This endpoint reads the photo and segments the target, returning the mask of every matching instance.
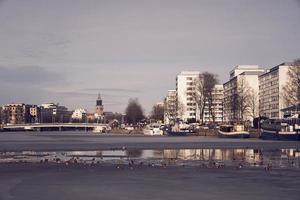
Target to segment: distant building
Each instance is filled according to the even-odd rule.
[[[284,104],[282,96],[283,88],[283,86],[287,83],[288,77],[287,73],[289,68],[292,64],[290,63],[283,63],[279,65],[272,68],[265,73],[259,76],[259,111],[260,115],[265,117],[272,118],[283,118],[283,113],[279,111],[287,106],[284,105]]]
[[[4,115],[2,106],[0,106],[0,125],[4,123],[3,121]]]
[[[21,124],[30,123],[30,106],[23,103],[14,103],[10,104],[7,104],[3,106],[3,117],[4,117],[3,121],[4,123],[15,124]]]
[[[94,123],[95,121],[95,113],[86,113],[86,121],[89,123]]]
[[[105,121],[104,120],[104,108],[100,93],[99,92],[98,97],[96,101],[95,117],[95,118],[97,121],[97,123]]]
[[[71,121],[71,119],[72,111],[69,111],[65,106],[61,106],[58,104],[50,103],[46,103],[41,105],[41,113],[40,122],[43,123],[66,123]]]
[[[200,72],[196,71],[184,71],[177,75],[176,82],[177,103],[177,117],[186,122],[195,122],[200,118],[197,118],[197,112],[195,98],[193,98],[195,91],[194,83],[197,77],[198,78],[200,74]]]
[[[165,124],[170,124],[172,121],[175,122],[174,120],[176,119],[177,115],[177,111],[176,106],[177,108],[177,102],[176,98],[177,98],[176,90],[168,90],[167,95],[164,102],[164,109],[165,107],[164,114],[164,120]]]
[[[242,119],[245,120],[253,120],[253,118],[258,116],[258,111],[257,112],[257,116],[252,116],[249,111],[243,113],[242,116],[238,107],[238,98],[242,84],[249,89],[252,90],[253,94],[258,97],[259,85],[258,80],[258,76],[264,73],[264,69],[263,69],[256,65],[237,65],[230,73],[230,80],[223,84],[224,88],[224,121],[238,121]],[[257,97],[257,101],[255,104],[258,110],[258,104],[259,102]]]
[[[71,117],[73,122],[84,122],[86,121],[86,117],[87,111],[85,109],[81,108],[77,109],[76,108],[73,112]]]
[[[35,105],[30,105],[29,108],[30,106],[29,110],[30,116],[30,123],[39,123],[40,121],[41,112],[41,108],[39,106]]]
[[[203,118],[205,123],[208,123],[213,121],[217,123],[219,123],[223,122],[223,108],[224,92],[223,85],[215,85],[215,86],[212,92],[212,105],[211,112],[210,112],[208,106],[204,109],[204,114]],[[208,104],[208,102],[205,103]]]
[[[55,118],[53,113],[54,111],[55,108],[56,110],[57,105],[53,103],[43,103],[45,104],[41,104],[40,109],[41,107],[40,123],[53,123],[55,122]]]

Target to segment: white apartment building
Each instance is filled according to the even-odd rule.
[[[194,97],[193,98],[195,91],[194,83],[196,79],[197,78],[198,78],[200,74],[200,72],[196,71],[182,71],[181,73],[177,75],[176,82],[177,102],[177,114],[178,118],[179,118],[186,122],[189,121],[195,121],[199,119],[197,115],[196,103]]]
[[[260,116],[264,116],[270,118],[282,118],[283,114],[280,110],[286,107],[284,104],[282,93],[282,90],[285,84],[287,83],[288,77],[287,73],[289,68],[291,65],[291,63],[283,63],[279,65],[272,68],[265,73],[259,76],[259,110]]]
[[[176,106],[177,101],[176,99],[177,97],[176,90],[168,90],[167,95],[164,102],[164,106],[165,110],[164,111],[164,120],[165,124],[170,124],[171,121],[176,119],[177,115],[177,109],[176,111],[177,104]]]
[[[257,97],[257,103],[254,105],[257,105],[257,112],[257,116],[253,116],[253,114],[250,114],[250,111],[243,114],[243,116],[240,116],[237,104],[238,89],[241,87],[241,84],[247,85],[248,88],[252,90],[254,95],[258,97],[259,87],[259,83],[258,79],[259,75],[263,74],[265,70],[256,65],[237,65],[230,73],[230,80],[223,84],[224,88],[224,121],[236,121],[241,119],[245,120],[249,120],[252,121],[253,117],[257,117],[258,115],[258,107],[259,101]]]
[[[209,112],[209,109],[206,105],[206,108],[204,110],[204,121],[205,123],[212,122],[213,120],[213,118],[215,118],[214,121],[218,123],[224,122],[223,121],[223,108],[224,92],[223,85],[215,85],[215,86],[212,93],[213,94],[212,99],[212,106],[211,110],[212,113]]]

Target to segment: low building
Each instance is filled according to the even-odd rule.
[[[95,121],[95,114],[93,113],[86,113],[86,121],[89,123],[94,123]]]
[[[67,123],[71,121],[71,117],[73,112],[68,110],[65,106],[60,106],[59,104],[49,103],[44,103],[46,104],[41,104],[41,113],[40,122],[43,123]]]
[[[86,116],[87,112],[85,109],[81,108],[77,109],[75,109],[72,114],[71,119],[72,117],[72,122],[86,122],[86,118],[87,120]]]

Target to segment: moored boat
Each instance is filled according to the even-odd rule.
[[[281,140],[300,140],[300,134],[299,130],[300,128],[299,123],[299,119],[276,119],[278,120],[272,119],[268,119],[270,120],[265,120],[263,124],[261,126],[261,137],[262,139]]]
[[[172,128],[171,126],[170,128],[166,130],[166,133],[170,136],[185,136],[195,133],[195,130],[191,128],[188,124],[180,123],[175,124]]]
[[[222,138],[249,138],[250,135],[249,132],[244,130],[244,126],[242,125],[222,125],[218,131],[218,136]]]
[[[170,136],[186,136],[190,134],[192,134],[195,132],[191,130],[180,130],[178,131],[167,131],[167,134]]]
[[[147,125],[146,128],[143,129],[143,134],[145,135],[149,135],[153,136],[158,135],[163,135],[163,132],[160,127],[162,126],[159,124],[149,124],[151,125]]]

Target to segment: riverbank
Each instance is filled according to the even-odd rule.
[[[119,168],[114,165],[91,166],[87,165],[66,165],[31,163],[19,163],[15,164],[0,164],[0,199],[6,200],[31,199],[56,200],[65,199],[71,199],[75,200],[84,199],[131,199],[162,199],[166,200],[199,199],[212,199],[216,200],[220,199],[259,200],[266,200],[270,199],[275,200],[284,199],[295,200],[299,198],[300,192],[298,187],[300,183],[300,175],[299,170],[276,170],[266,171],[262,169],[237,169],[233,168],[211,169],[195,167],[151,167],[145,166],[132,168],[125,166]]]

